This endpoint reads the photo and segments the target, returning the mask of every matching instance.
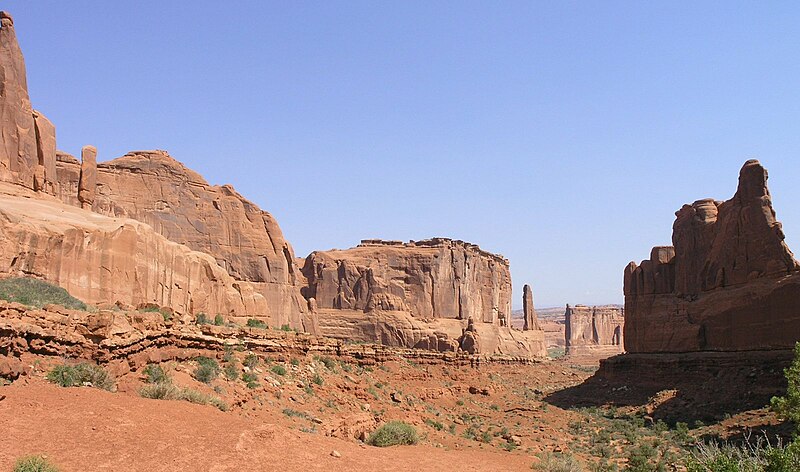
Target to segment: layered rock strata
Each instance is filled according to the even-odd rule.
[[[673,230],[673,247],[654,247],[649,259],[640,264],[630,263],[624,272],[625,314],[625,351],[635,353],[787,349],[800,339],[800,267],[785,243],[781,225],[776,218],[767,184],[768,173],[757,160],[749,160],[741,169],[738,189],[732,199],[722,202],[706,198],[684,206],[677,212]]]
[[[608,357],[623,352],[623,328],[625,320],[623,310],[614,306],[598,306],[592,307],[581,305],[572,306],[567,305],[565,313],[566,324],[565,329],[565,338],[566,354],[572,356],[588,356],[600,358]]]

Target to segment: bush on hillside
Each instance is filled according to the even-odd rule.
[[[397,445],[414,445],[419,441],[419,437],[414,427],[402,421],[392,421],[383,425],[371,434],[367,441],[368,444],[379,447],[385,447]]]
[[[63,387],[74,387],[86,385],[110,391],[114,388],[114,380],[103,368],[86,362],[73,365],[63,364],[54,367],[47,375],[47,379],[51,382],[59,385]]]
[[[8,279],[0,280],[0,299],[18,303],[37,308],[42,308],[46,305],[51,304],[55,304],[63,306],[66,308],[85,311],[87,307],[85,303],[73,297],[64,289],[55,285],[36,279],[28,278],[10,278]]]

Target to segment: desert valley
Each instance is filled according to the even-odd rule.
[[[674,471],[799,470],[800,454],[792,443],[791,377],[795,343],[800,340],[800,266],[788,247],[769,192],[767,171],[758,160],[745,161],[726,201],[704,198],[676,209],[671,244],[619,261],[619,280],[624,284],[624,305],[588,306],[577,300],[565,307],[536,310],[537,280],[526,280],[522,293],[512,293],[511,260],[468,241],[425,234],[419,240],[363,239],[353,248],[320,250],[299,258],[274,217],[228,185],[215,186],[163,150],[136,150],[112,159],[90,141],[75,155],[59,150],[57,126],[33,106],[48,108],[29,95],[25,63],[12,16],[2,11],[0,33],[0,428],[0,469],[20,471],[412,470],[418,468],[466,471]]]

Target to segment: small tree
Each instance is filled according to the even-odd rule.
[[[786,396],[774,397],[770,401],[772,410],[782,417],[794,423],[796,428],[800,427],[800,342],[795,344],[794,355],[794,359],[791,365],[787,368],[784,371],[788,384]]]

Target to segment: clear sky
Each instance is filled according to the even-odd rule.
[[[539,306],[622,302],[622,270],[629,261],[648,258],[651,246],[669,244],[674,213],[684,203],[706,197],[728,199],[736,189],[738,171],[746,159],[757,158],[769,169],[773,200],[791,245],[800,252],[800,2],[426,1],[339,1],[335,2],[28,0],[3,4],[12,13],[26,59],[32,103],[56,124],[59,148],[77,155],[83,144],[95,144],[103,161],[136,149],[164,149],[215,184],[233,183],[240,192],[275,215],[298,256],[317,249],[352,247],[364,238],[415,239],[442,236],[467,240],[510,258],[517,307],[521,304],[522,284],[531,283]]]

